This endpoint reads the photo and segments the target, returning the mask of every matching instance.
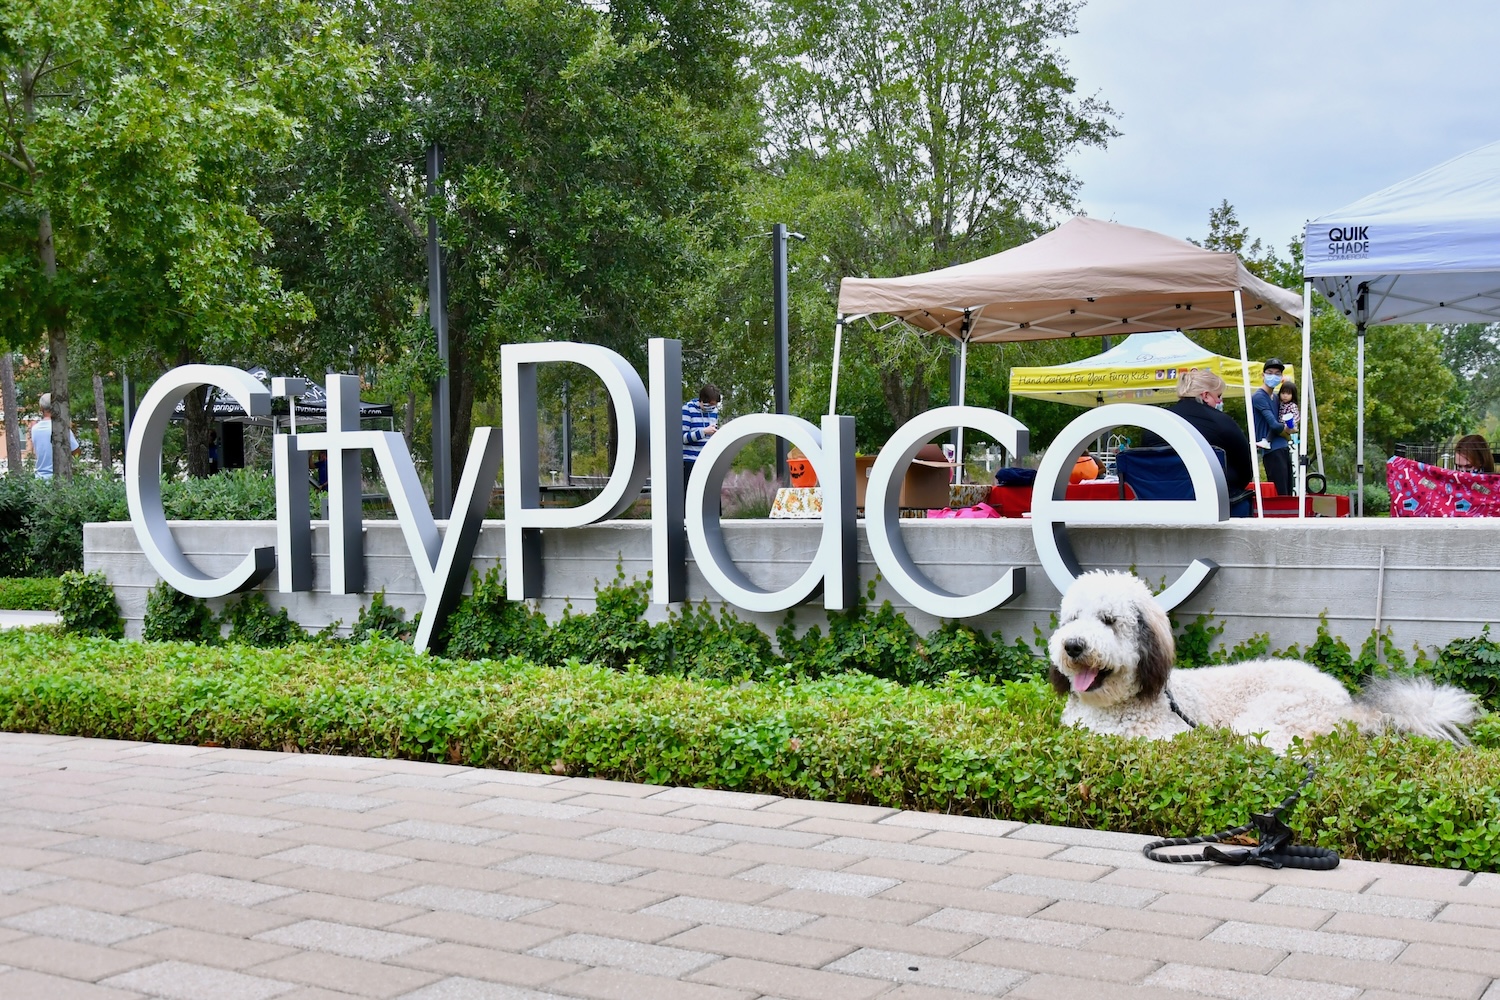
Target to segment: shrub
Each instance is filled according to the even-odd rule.
[[[756,624],[741,620],[726,606],[717,615],[706,601],[694,606],[690,602],[651,629],[648,658],[643,666],[650,673],[734,681],[772,677],[782,672],[782,665],[765,633]]]
[[[780,484],[763,470],[737,471],[726,474],[721,491],[721,509],[723,518],[768,518]]]
[[[518,655],[541,661],[547,660],[546,640],[549,627],[544,617],[521,602],[507,600],[506,586],[497,568],[491,568],[482,579],[474,572],[471,593],[465,597],[447,619],[434,647],[444,650],[448,656],[465,659],[502,658]]]
[[[27,520],[33,509],[32,485],[35,479],[13,472],[0,478],[0,576],[11,577],[27,576],[30,572],[30,538],[27,528]]]
[[[108,638],[120,638],[123,634],[123,624],[113,590],[102,573],[86,573],[71,571],[60,576],[57,606],[65,632]]]
[[[1437,680],[1458,685],[1480,696],[1486,707],[1493,711],[1500,711],[1500,644],[1490,637],[1490,630],[1487,624],[1479,636],[1468,639],[1455,640],[1440,650],[1433,672]]]
[[[386,604],[384,589],[374,595],[368,607],[362,607],[351,632],[350,642],[361,643],[373,638],[383,638],[402,641],[410,641],[415,623],[406,621],[404,609]]]
[[[642,618],[650,604],[649,583],[626,579],[622,567],[617,563],[617,575],[611,584],[596,587],[595,611],[576,616],[569,605],[562,617],[551,629],[547,638],[548,662],[558,663],[574,659],[620,670],[631,662],[647,658],[651,648],[651,627]]]
[[[11,610],[44,611],[57,609],[60,592],[60,579],[51,577],[41,578],[22,578],[0,578],[0,608]]]
[[[1389,514],[1391,505],[1389,489],[1383,484],[1367,480],[1364,485],[1364,510],[1366,514]],[[1331,495],[1342,495],[1350,497],[1350,509],[1352,514],[1355,507],[1355,498],[1359,491],[1354,484],[1329,483],[1326,492]]]
[[[128,520],[128,508],[123,482],[109,478],[79,475],[70,480],[35,480],[32,488],[33,506],[26,519],[26,531],[29,550],[27,576],[53,576],[83,568],[83,525],[88,522]]]
[[[149,591],[143,621],[142,638],[148,641],[176,641],[209,644],[217,643],[222,639],[219,623],[204,601],[180,592],[163,580]]]
[[[15,630],[0,635],[0,729],[121,739],[371,755],[783,795],[1155,835],[1194,834],[1234,826],[1282,799],[1302,780],[1303,767],[1227,731],[1202,728],[1165,742],[1111,737],[1059,725],[1060,703],[1041,680],[997,685],[971,679],[908,687],[856,673],[810,681],[723,682],[619,672],[579,664],[547,669],[521,660],[461,662],[426,656],[377,638],[362,646],[299,646],[293,651],[110,642]],[[1348,727],[1300,748],[1316,761],[1316,779],[1287,820],[1300,842],[1320,844],[1348,857],[1500,871],[1500,753],[1401,736],[1362,737]],[[1492,742],[1495,727],[1480,725],[1475,735]]]
[[[168,519],[227,520],[274,520],[276,516],[275,487],[274,477],[262,471],[250,469],[224,470],[208,477],[164,481],[162,488],[163,507]]]
[[[308,636],[301,626],[291,620],[285,607],[273,609],[259,591],[250,591],[225,607],[221,622],[229,624],[228,642],[270,648],[288,645],[305,640]]]

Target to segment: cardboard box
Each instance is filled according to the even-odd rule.
[[[900,491],[899,506],[903,508],[924,509],[945,508],[949,506],[949,485],[954,463],[947,462],[938,445],[927,445],[908,468]],[[876,460],[874,456],[857,456],[855,460],[855,502],[857,508],[864,509],[870,472]]]

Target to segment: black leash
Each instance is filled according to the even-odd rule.
[[[1142,853],[1150,860],[1166,863],[1183,863],[1207,861],[1236,866],[1251,864],[1277,869],[1288,868],[1315,870],[1331,870],[1340,863],[1337,853],[1325,848],[1292,844],[1293,833],[1279,817],[1292,808],[1312,781],[1315,773],[1312,761],[1304,759],[1306,775],[1294,791],[1277,807],[1268,813],[1251,815],[1251,823],[1205,836],[1160,839],[1143,846]],[[1197,854],[1163,854],[1161,848],[1220,843],[1253,831],[1258,833],[1258,844],[1254,847],[1225,850],[1210,845]],[[1192,728],[1197,726],[1180,708],[1168,690],[1167,700],[1172,710]]]

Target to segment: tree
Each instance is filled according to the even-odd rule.
[[[845,275],[894,274],[934,269],[993,253],[1031,239],[1072,206],[1078,185],[1064,160],[1081,145],[1102,145],[1115,134],[1108,105],[1093,97],[1079,99],[1054,42],[1073,31],[1077,4],[1069,0],[768,0],[760,5],[758,65],[770,131],[762,156],[769,183],[819,188],[849,215],[831,251],[814,258],[834,269],[829,286]],[[906,336],[896,326],[849,341],[854,363],[878,372],[885,406],[896,424],[929,406],[933,382],[946,373],[950,346],[940,338]],[[802,220],[784,216],[781,220],[803,229]],[[831,308],[820,325],[832,329]]]
[[[1500,398],[1500,324],[1447,324],[1439,327],[1443,359],[1446,366],[1459,380],[1464,399],[1463,409],[1465,429],[1475,429],[1483,422],[1489,410]]]
[[[433,369],[429,363],[402,365],[401,351],[426,346],[426,221],[439,221],[447,263],[453,469],[463,467],[475,403],[498,390],[498,351],[502,343],[542,339],[599,342],[642,360],[647,336],[677,333],[670,321],[686,281],[700,274],[737,207],[738,177],[753,138],[752,95],[741,68],[737,7],[721,0],[670,0],[597,5],[571,0],[500,4],[485,0],[370,0],[361,7],[379,63],[378,81],[365,98],[328,107],[298,152],[299,174],[320,179],[275,219],[275,257],[289,284],[317,304],[317,317],[303,329],[304,356],[342,367],[361,362],[405,393]],[[425,194],[426,154],[437,141],[445,157],[442,188],[432,200]]]
[[[6,198],[0,224],[0,323],[10,344],[29,344],[45,336],[54,409],[54,459],[57,476],[69,476],[69,341],[77,335],[115,347],[155,348],[180,362],[233,352],[307,312],[307,301],[282,289],[277,273],[263,263],[267,235],[257,216],[255,181],[295,138],[297,106],[358,83],[350,47],[333,17],[306,4],[273,5],[252,0],[219,0],[187,6],[164,0],[0,0],[0,80],[5,116],[0,126],[0,188]],[[200,405],[189,428],[207,431]]]

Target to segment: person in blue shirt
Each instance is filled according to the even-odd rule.
[[[52,406],[50,393],[45,393],[40,396],[38,401],[41,417],[30,429],[30,448],[35,457],[34,473],[37,478],[49,480],[54,476],[52,433]],[[71,453],[76,455],[79,450],[79,443],[70,428],[68,433]]]
[[[718,409],[722,397],[718,387],[706,383],[700,390],[698,397],[684,404],[681,411],[684,472],[683,478],[684,490],[697,460],[707,440],[717,431]]]
[[[1291,453],[1289,445],[1290,433],[1280,418],[1276,391],[1282,382],[1285,366],[1279,359],[1273,358],[1263,364],[1263,386],[1252,394],[1252,404],[1254,423],[1254,435],[1262,456],[1267,480],[1275,485],[1278,495],[1289,496],[1293,495]]]

